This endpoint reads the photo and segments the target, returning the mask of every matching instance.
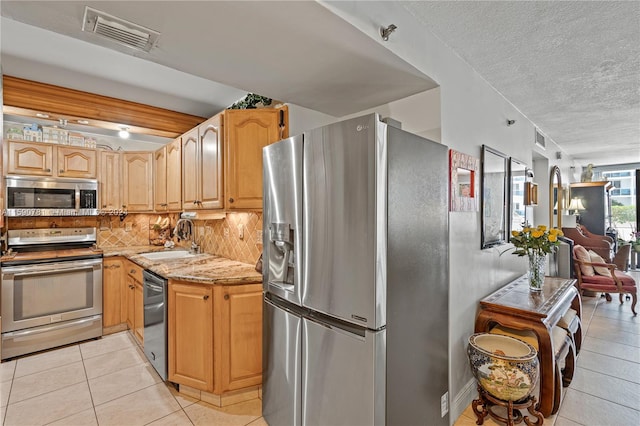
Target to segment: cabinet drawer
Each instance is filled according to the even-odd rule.
[[[126,273],[139,283],[143,283],[143,268],[136,264],[130,261],[126,261],[125,269]]]

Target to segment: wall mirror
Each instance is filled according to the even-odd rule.
[[[450,150],[450,211],[477,211],[479,202],[478,187],[479,166],[480,160],[476,157],[459,152],[454,150]]]
[[[525,191],[527,166],[522,162],[511,157],[509,167],[509,175],[510,179],[509,186],[509,196],[510,226],[509,231],[520,231],[523,229],[523,225],[527,220],[525,197]]]
[[[562,227],[562,211],[564,208],[564,201],[562,183],[560,170],[558,166],[554,166],[551,170],[549,184],[549,227],[551,228],[555,227],[560,228]]]
[[[482,151],[482,207],[481,218],[482,226],[481,247],[482,249],[506,243],[508,230],[507,187],[508,158],[503,154],[483,144]]]

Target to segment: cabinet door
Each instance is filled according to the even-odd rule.
[[[167,211],[167,155],[166,146],[154,152],[154,193],[155,211]]]
[[[126,312],[127,310],[126,320],[128,328],[133,333],[135,326],[134,322],[135,320],[135,281],[130,275],[126,275],[125,281],[126,285],[126,305],[127,303]]]
[[[199,126],[200,148],[200,173],[198,185],[201,190],[198,204],[200,208],[209,209],[220,209],[224,207],[223,196],[223,175],[222,154],[221,150],[223,145],[222,122],[222,115],[218,114],[205,122]]]
[[[169,371],[168,376],[170,381],[210,392],[213,391],[214,366],[213,351],[213,286],[193,285],[170,281],[169,286],[168,313],[168,355]]]
[[[143,294],[143,287],[142,283],[134,280],[133,279],[134,287],[134,336],[141,346],[144,344],[144,317]]]
[[[283,127],[280,127],[280,109],[228,110],[224,112],[225,118],[225,209],[262,209],[262,149],[266,146],[288,136],[286,124],[288,120],[285,106],[283,110]]]
[[[109,151],[100,151],[100,165],[98,178],[100,187],[100,206],[102,210],[107,210],[113,214],[122,209],[122,183],[121,153]]]
[[[60,177],[83,178],[96,178],[97,164],[97,152],[94,150],[69,147],[57,147],[57,175]]]
[[[166,146],[166,159],[167,169],[166,176],[167,180],[166,187],[166,197],[167,209],[170,211],[180,211],[182,208],[182,169],[181,146],[181,139],[178,138]]]
[[[153,154],[150,152],[127,152],[123,154],[123,171],[124,189],[123,194],[124,198],[123,203],[124,208],[130,212],[141,212],[153,210],[153,184],[152,162]]]
[[[103,262],[103,327],[109,327],[120,324],[122,316],[121,311],[121,301],[122,297],[121,293],[122,287],[122,260],[119,258],[105,258]]]
[[[198,193],[198,177],[199,173],[198,156],[198,129],[195,128],[181,136],[182,146],[182,164],[183,210],[192,210],[197,207]]]
[[[8,174],[36,175],[43,176],[53,176],[53,146],[44,144],[35,144],[23,142],[7,141],[8,146],[7,171]]]
[[[220,375],[219,380],[216,384],[216,393],[257,385],[262,382],[262,309],[263,305],[261,284],[248,284],[248,285],[216,287],[215,301],[217,306],[215,321],[216,350],[215,359],[219,366]]]

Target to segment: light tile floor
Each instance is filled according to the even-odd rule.
[[[544,425],[567,426],[583,425],[588,426],[640,426],[640,315],[634,317],[631,311],[631,301],[626,301],[621,306],[617,294],[612,294],[612,303],[600,297],[583,297],[583,344],[579,354],[573,379],[564,396],[558,414],[545,418]],[[476,419],[470,405],[455,422],[455,426],[474,426]],[[501,424],[487,416],[483,425],[492,426]],[[640,284],[640,271],[630,271],[636,282]],[[636,313],[640,308],[640,302],[636,306]]]
[[[66,425],[197,425],[262,426],[267,425],[261,415],[261,399],[256,399],[220,408],[178,393],[171,385],[163,383],[134,340],[126,331],[91,341],[21,358],[0,364],[0,425]]]
[[[265,426],[266,422],[261,416],[261,400],[257,399],[220,408],[180,394],[170,385],[163,383],[134,340],[126,331],[99,339],[21,358],[0,364],[0,425],[233,425]],[[545,419],[545,425],[568,426],[578,425],[597,426],[640,426],[640,317],[632,317],[629,300],[620,305],[615,294],[613,301],[608,304],[603,298],[583,297],[583,321],[584,339],[573,380],[564,397],[558,414]],[[469,406],[456,421],[455,426],[475,426],[475,416]],[[484,424],[490,426],[498,425],[490,418],[486,418]],[[636,281],[640,283],[640,272],[632,272]]]

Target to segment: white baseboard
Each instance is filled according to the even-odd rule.
[[[455,397],[451,405],[450,421],[452,425],[454,424],[457,419],[471,403],[477,396],[477,382],[475,378],[472,378]]]

